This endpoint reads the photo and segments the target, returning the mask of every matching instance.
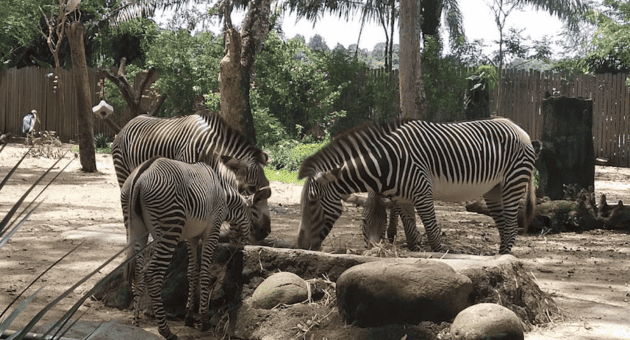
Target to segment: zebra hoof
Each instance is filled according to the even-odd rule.
[[[194,329],[195,321],[194,316],[191,314],[187,314],[185,318],[185,326],[189,327],[193,327]]]

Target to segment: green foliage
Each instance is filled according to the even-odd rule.
[[[154,22],[144,18],[138,18],[130,20],[121,22],[117,27],[104,27],[100,31],[93,39],[95,44],[98,45],[98,52],[91,55],[88,61],[91,65],[95,65],[99,67],[107,67],[111,65],[117,65],[123,57],[127,59],[127,65],[134,65],[143,69],[146,57],[144,53],[153,43],[159,32],[159,26]]]
[[[286,140],[275,145],[265,147],[265,149],[269,154],[271,161],[267,166],[267,168],[279,170],[282,169],[289,171],[294,171],[298,170],[301,164],[305,159],[314,154],[329,143],[329,138],[316,143],[303,143],[293,140]]]
[[[270,181],[277,181],[290,184],[302,185],[305,183],[305,179],[299,180],[297,171],[288,171],[283,169],[277,170],[271,169],[273,168],[266,167],[264,170],[266,178]]]
[[[442,48],[441,43],[428,35],[425,44],[425,48],[422,54],[422,65],[424,85],[427,98],[427,112],[426,116],[428,121],[452,121],[463,120],[463,98],[468,86],[467,78],[467,70],[459,60],[452,56],[442,57]]]
[[[300,132],[298,126],[303,127],[307,132],[321,122],[326,121],[339,97],[343,85],[335,86],[330,83],[329,76],[322,67],[315,55],[305,44],[302,39],[292,39],[285,43],[280,39],[275,31],[271,31],[267,36],[264,47],[258,56],[256,68],[256,78],[250,91],[250,96],[255,98],[252,104],[252,111],[260,114],[261,110],[266,109],[281,122],[289,136],[294,137],[298,136]]]
[[[189,114],[193,112],[195,103],[203,100],[203,96],[218,91],[219,62],[223,55],[223,47],[222,40],[209,32],[204,32],[192,37],[187,30],[174,31],[163,31],[159,33],[146,51],[146,66],[155,66],[160,78],[152,86],[169,95],[162,107],[162,111],[168,111],[170,115]]]
[[[608,13],[601,11],[595,11],[591,10],[587,15],[588,19],[597,24],[598,28],[592,39],[594,49],[588,53],[583,62],[590,72],[597,73],[625,73],[630,72],[630,3],[624,1],[612,0],[606,0],[606,6],[611,9]]]
[[[379,75],[372,73],[364,62],[337,51],[331,53],[322,53],[318,55],[324,68],[329,75],[329,81],[334,86],[338,86],[341,90],[339,99],[334,106],[335,112],[345,112],[345,116],[330,117],[336,119],[326,128],[334,135],[358,125],[369,119],[382,121],[397,116],[396,96],[398,87],[397,78],[390,78],[390,74],[384,72]]]
[[[497,68],[491,65],[479,65],[475,70],[472,76],[467,79],[485,79],[488,85],[490,93],[495,90],[498,80],[498,72]]]

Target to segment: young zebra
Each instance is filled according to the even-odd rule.
[[[220,227],[223,221],[227,221],[240,231],[242,238],[255,242],[250,226],[255,233],[266,226],[253,225],[251,209],[255,209],[257,201],[267,199],[271,193],[270,189],[258,191],[252,203],[248,205],[248,200],[238,192],[235,176],[217,157],[195,164],[190,164],[160,157],[154,157],[135,169],[126,180],[121,190],[121,202],[124,209],[124,221],[127,232],[127,240],[132,247],[126,256],[130,258],[148,243],[148,231],[156,241],[144,269],[144,264],[132,260],[127,268],[126,279],[132,288],[134,299],[134,325],[138,325],[140,290],[138,286],[145,285],[151,299],[160,334],[170,340],[177,339],[168,326],[161,299],[161,292],[166,270],[171,260],[173,252],[179,241],[185,241],[188,251],[189,262],[187,273],[189,284],[189,293],[187,303],[187,325],[191,324],[194,302],[194,292],[199,278],[201,289],[200,311],[204,331],[208,326],[209,273],[212,256],[218,242]],[[197,257],[197,243],[202,242],[201,269],[200,274]],[[138,279],[134,286],[134,275]]]

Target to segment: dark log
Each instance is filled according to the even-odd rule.
[[[537,204],[536,208],[534,221],[531,226],[529,232],[531,233],[546,232],[554,232],[573,231],[578,232],[597,229],[623,229],[630,230],[630,208],[624,206],[621,200],[617,204],[611,205],[606,202],[606,196],[602,195],[597,206],[593,192],[582,189],[574,200],[559,200],[542,202]],[[475,201],[466,205],[466,210],[470,212],[474,212],[490,216],[485,202],[481,201]],[[520,209],[519,211],[519,227],[521,222]]]
[[[542,140],[543,146],[536,166],[540,173],[540,188],[544,194],[554,200],[563,199],[564,185],[577,183],[578,187],[587,188],[594,185],[595,161],[592,130],[592,100],[582,98],[569,98],[562,96],[552,96],[542,101],[543,123],[543,135]]]

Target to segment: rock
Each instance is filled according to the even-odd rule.
[[[454,340],[520,340],[524,339],[524,328],[522,322],[516,314],[507,308],[497,304],[489,303],[483,303],[469,307],[458,314],[452,324],[451,329],[451,338]]]
[[[359,327],[371,327],[400,323],[417,324],[423,321],[446,322],[450,321],[462,310],[468,306],[468,300],[472,290],[472,281],[467,277],[457,273],[449,265],[433,261],[419,260],[415,263],[397,263],[373,262],[354,266],[343,273],[336,282],[336,291],[337,301],[340,313],[348,324],[356,323]]]
[[[251,298],[251,303],[254,308],[270,309],[280,304],[292,304],[304,301],[308,298],[307,284],[301,277],[289,272],[281,272],[272,275],[263,281],[255,290]]]

